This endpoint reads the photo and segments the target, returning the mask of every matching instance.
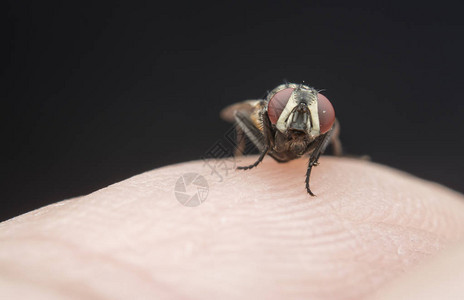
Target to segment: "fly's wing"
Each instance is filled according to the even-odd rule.
[[[334,127],[333,128],[333,132],[331,136],[331,142],[334,156],[342,156],[343,154],[343,150],[341,142],[339,137],[340,133],[340,127],[339,123],[337,119],[335,119]]]
[[[263,124],[262,115],[265,111],[266,105],[266,100],[248,100],[242,102],[233,104],[223,109],[220,114],[223,119],[229,122],[236,122],[237,126],[237,154],[241,154],[243,151],[244,145],[243,132],[261,152],[265,149],[265,140],[263,132]]]

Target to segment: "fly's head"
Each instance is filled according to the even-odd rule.
[[[328,132],[332,127],[335,121],[335,113],[332,105],[328,99],[314,89],[308,86],[300,84],[284,84],[277,87],[270,92],[267,97],[267,113],[270,121],[275,131],[275,151],[280,152],[288,151],[300,155],[304,154],[307,150],[309,146],[317,137]]]

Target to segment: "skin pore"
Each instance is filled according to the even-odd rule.
[[[168,166],[138,175],[90,194],[44,207],[0,224],[0,294],[9,299],[293,299],[430,299],[440,299],[440,288],[457,297],[464,293],[453,281],[464,278],[458,271],[464,269],[463,251],[452,250],[464,237],[464,196],[442,186],[381,165],[357,159],[322,157],[319,166],[313,169],[310,186],[317,197],[311,197],[305,192],[304,179],[307,163],[303,158],[282,165],[268,157],[254,170],[222,172],[222,181],[201,160]],[[201,174],[207,181],[209,188],[206,201],[197,207],[185,207],[176,200],[174,188],[179,177],[189,172]],[[253,163],[257,157],[244,157],[235,163],[242,165]]]

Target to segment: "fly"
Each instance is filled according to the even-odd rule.
[[[224,120],[236,123],[237,137],[236,155],[242,155],[245,145],[244,135],[246,135],[260,151],[257,161],[250,165],[238,167],[238,169],[246,170],[256,167],[267,154],[278,162],[286,162],[309,154],[308,166],[306,173],[305,186],[308,193],[313,196],[309,182],[312,167],[317,166],[320,155],[324,152],[330,142],[336,156],[343,154],[339,137],[339,124],[335,117],[335,111],[330,101],[323,95],[313,88],[302,84],[287,83],[278,86],[268,93],[266,99],[254,100],[249,100],[230,105],[221,111],[221,116]]]

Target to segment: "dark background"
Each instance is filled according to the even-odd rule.
[[[464,192],[461,180],[463,173],[463,116],[462,91],[464,59],[464,27],[461,4],[442,2],[413,2],[366,4],[349,1],[320,4],[308,1],[266,2],[237,1],[197,2],[152,1],[140,2],[37,2],[12,1],[2,9],[7,15],[2,45],[8,52],[1,60],[3,162],[1,184],[0,221],[56,201],[88,193],[141,172],[169,164],[200,158],[231,127],[217,116],[221,108],[236,101],[260,97],[286,79],[291,82],[304,82],[324,92],[333,103],[342,126],[342,140],[347,151],[353,154],[370,154],[374,161],[393,166]]]

